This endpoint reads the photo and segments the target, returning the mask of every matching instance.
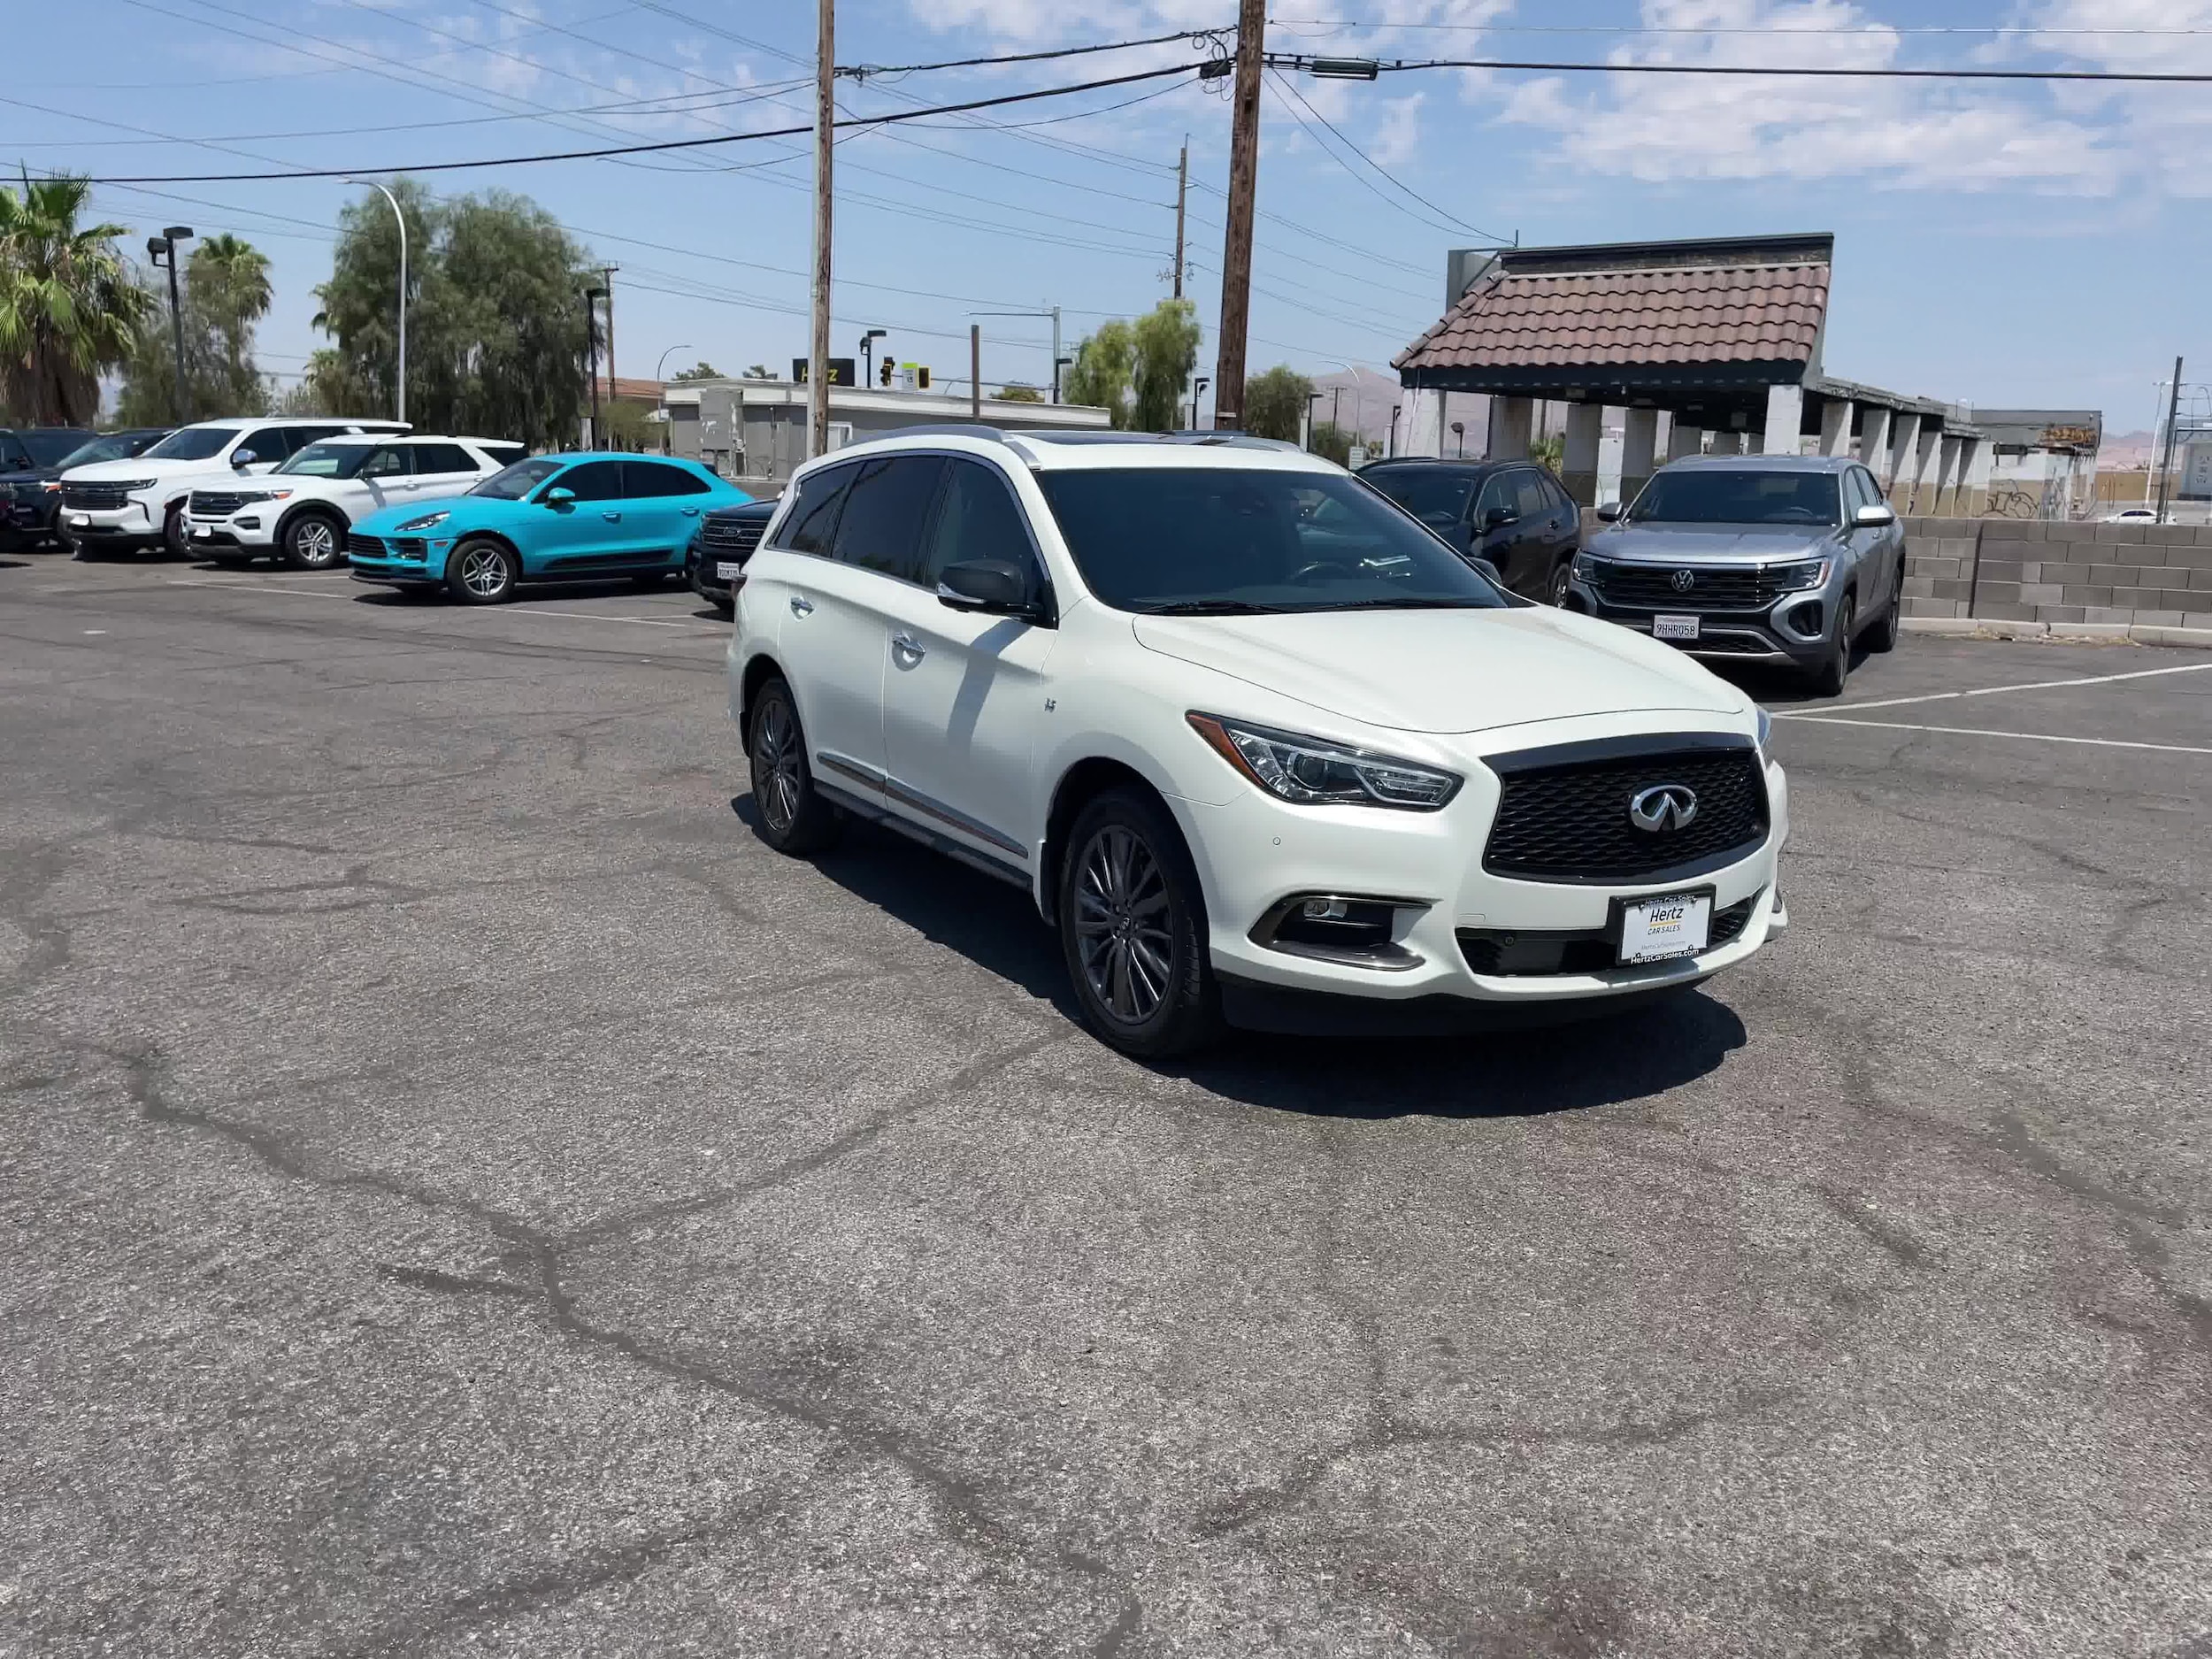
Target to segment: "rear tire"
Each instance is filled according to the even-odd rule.
[[[774,850],[797,857],[818,851],[835,842],[842,827],[839,813],[815,787],[805,738],[790,688],[780,676],[768,680],[757,694],[748,720],[748,751],[757,833]]]
[[[1175,821],[1156,799],[1132,787],[1104,791],[1083,807],[1071,827],[1058,877],[1057,913],[1064,958],[1085,1022],[1103,1041],[1132,1057],[1153,1061],[1188,1054],[1213,1041],[1220,1030],[1218,993],[1210,967],[1202,893],[1189,854]]]
[[[317,511],[302,511],[287,522],[279,541],[282,561],[294,568],[318,571],[334,568],[343,559],[346,529],[333,515]]]
[[[1834,640],[1827,657],[1809,676],[1810,687],[1816,695],[1827,697],[1839,696],[1844,689],[1849,672],[1856,621],[1855,599],[1848,593],[1841,599]]]
[[[519,573],[514,554],[497,542],[483,538],[472,538],[463,541],[452,552],[448,566],[447,587],[456,598],[467,604],[494,604],[512,598]]]

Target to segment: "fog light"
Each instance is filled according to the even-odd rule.
[[[1310,920],[1346,921],[1349,908],[1347,901],[1337,898],[1316,898],[1305,901],[1302,908],[1302,916]]]
[[[1417,912],[1429,909],[1427,902],[1388,897],[1360,897],[1323,894],[1299,895],[1279,902],[1265,913],[1248,936],[1258,945],[1286,953],[1385,971],[1401,971],[1417,965],[1421,957],[1394,940],[1396,916],[1402,910]]]
[[[1824,608],[1821,602],[1812,601],[1795,606],[1785,614],[1784,621],[1793,630],[1807,636],[1816,636],[1821,633],[1824,620]]]

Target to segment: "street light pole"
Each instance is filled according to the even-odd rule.
[[[399,240],[396,393],[396,420],[406,422],[406,317],[408,286],[408,247],[404,216],[392,190],[374,180],[360,178],[349,180],[376,189],[383,195],[394,212]]]
[[[688,342],[671,346],[661,354],[657,365],[655,380],[664,384],[664,371],[666,357],[675,351],[693,349]]]
[[[2164,441],[2161,459],[2156,523],[2162,526],[2166,523],[2170,482],[2171,465],[2176,437],[2175,428],[2177,419],[2180,377],[2183,367],[2183,358],[2177,356],[2175,362],[2166,419]]]
[[[150,257],[157,266],[166,266],[171,300],[175,377],[172,408],[179,425],[186,424],[189,419],[186,398],[186,380],[176,243],[194,236],[191,227],[170,227],[158,237],[150,237],[147,245]]]

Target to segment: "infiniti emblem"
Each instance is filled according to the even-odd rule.
[[[1632,823],[1640,831],[1655,833],[1683,829],[1692,822],[1698,811],[1695,793],[1685,785],[1668,783],[1649,787],[1632,796],[1628,810]]]
[[[1696,580],[1694,572],[1686,569],[1678,569],[1671,573],[1671,585],[1677,591],[1686,593],[1694,588]]]

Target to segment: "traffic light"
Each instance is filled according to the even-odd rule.
[[[931,382],[931,371],[927,365],[917,365],[917,388],[925,392],[930,389]]]
[[[887,357],[879,365],[879,384],[884,388],[889,388],[892,382],[895,366],[895,362]]]

